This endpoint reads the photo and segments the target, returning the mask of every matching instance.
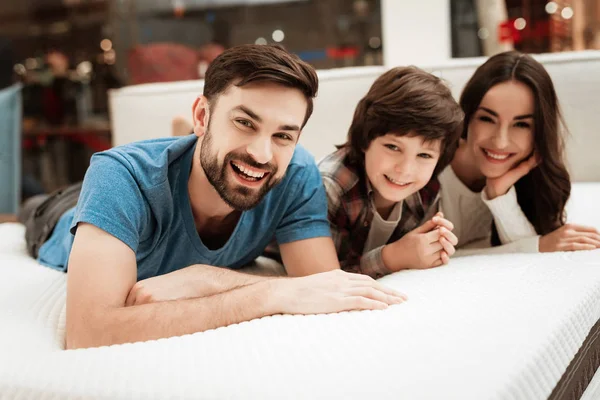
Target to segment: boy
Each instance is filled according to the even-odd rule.
[[[385,73],[375,81],[367,94],[357,106],[346,142],[318,164],[328,197],[328,215],[334,241],[342,269],[368,275],[375,278],[407,268],[428,268],[445,264],[453,253],[457,241],[452,231],[453,225],[438,212],[438,184],[435,177],[451,160],[458,144],[463,113],[446,85],[438,78],[415,67],[397,67]]]

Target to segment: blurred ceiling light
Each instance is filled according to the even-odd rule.
[[[261,37],[260,37],[255,40],[255,44],[260,45],[265,45],[267,44],[267,40],[265,38]]]
[[[556,2],[552,1],[551,1],[547,3],[545,7],[545,11],[549,14],[554,14],[558,9],[558,5]]]
[[[526,26],[526,20],[523,18],[518,18],[514,21],[514,25],[515,29],[519,30],[523,30]]]
[[[26,69],[24,65],[19,63],[19,64],[14,65],[14,72],[18,74],[19,75],[23,75],[26,73]]]
[[[381,39],[378,37],[371,37],[369,40],[369,45],[372,49],[376,49],[380,47],[381,45]]]
[[[109,39],[103,39],[100,43],[100,47],[103,51],[107,51],[111,50],[113,45],[111,40]]]
[[[572,8],[570,7],[565,7],[561,12],[561,14],[562,18],[567,19],[567,20],[572,18],[574,13]]]
[[[480,39],[483,40],[487,39],[489,37],[489,33],[488,29],[484,28],[480,28],[482,29],[479,29],[477,34]]]
[[[113,65],[115,63],[116,59],[116,54],[114,50],[109,50],[104,53],[104,62],[109,65]]]
[[[89,61],[84,61],[77,65],[76,70],[77,73],[82,76],[86,76],[92,72],[92,63]]]
[[[284,40],[285,36],[284,32],[282,30],[276,29],[278,30],[273,31],[272,35],[272,39],[276,42],[280,42]]]
[[[38,60],[35,58],[29,58],[25,60],[25,65],[27,69],[32,70],[37,68],[39,64],[38,65]]]

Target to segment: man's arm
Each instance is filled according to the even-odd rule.
[[[67,348],[87,347],[153,339],[196,332],[267,315],[274,311],[266,308],[265,291],[259,291],[260,286],[231,292],[226,295],[217,295],[201,299],[157,303],[125,307],[125,300],[136,282],[136,261],[134,252],[125,244],[111,235],[92,225],[81,223],[78,227],[69,262],[67,293]]]
[[[67,292],[66,345],[67,349],[98,346],[155,339],[192,333],[279,313],[307,314],[336,312],[359,309],[380,309],[403,301],[404,296],[367,277],[338,271],[301,278],[287,278],[267,280],[204,298],[161,302],[125,307],[126,298],[136,281],[136,261],[134,252],[124,243],[102,230],[90,224],[79,223],[69,261]]]
[[[280,245],[280,252],[284,266],[288,275],[294,277],[311,275],[317,273],[340,269],[340,266],[332,239],[328,237],[318,237],[286,243]]]
[[[261,275],[258,269],[243,272],[238,272],[227,268],[196,264],[164,275],[141,280],[134,284],[127,297],[126,306],[145,304],[153,302],[196,298],[209,296],[274,278],[265,273]]]

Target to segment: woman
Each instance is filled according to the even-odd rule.
[[[446,218],[455,224],[454,232],[459,240],[457,247],[465,249],[504,245],[496,248],[494,252],[539,252],[578,250],[592,250],[600,247],[600,236],[595,228],[565,223],[565,205],[570,195],[571,185],[563,154],[564,144],[563,134],[565,130],[553,84],[550,77],[542,65],[529,56],[515,51],[509,51],[492,57],[478,68],[463,90],[460,101],[465,117],[461,142],[452,163],[438,176],[442,187],[442,208]]]

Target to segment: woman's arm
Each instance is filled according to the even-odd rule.
[[[506,194],[489,199],[485,190],[481,193],[482,202],[484,202],[492,214],[498,233],[500,240],[502,244],[512,243],[521,239],[534,237],[537,236],[537,232],[520,207],[518,203],[515,186],[512,186]]]

